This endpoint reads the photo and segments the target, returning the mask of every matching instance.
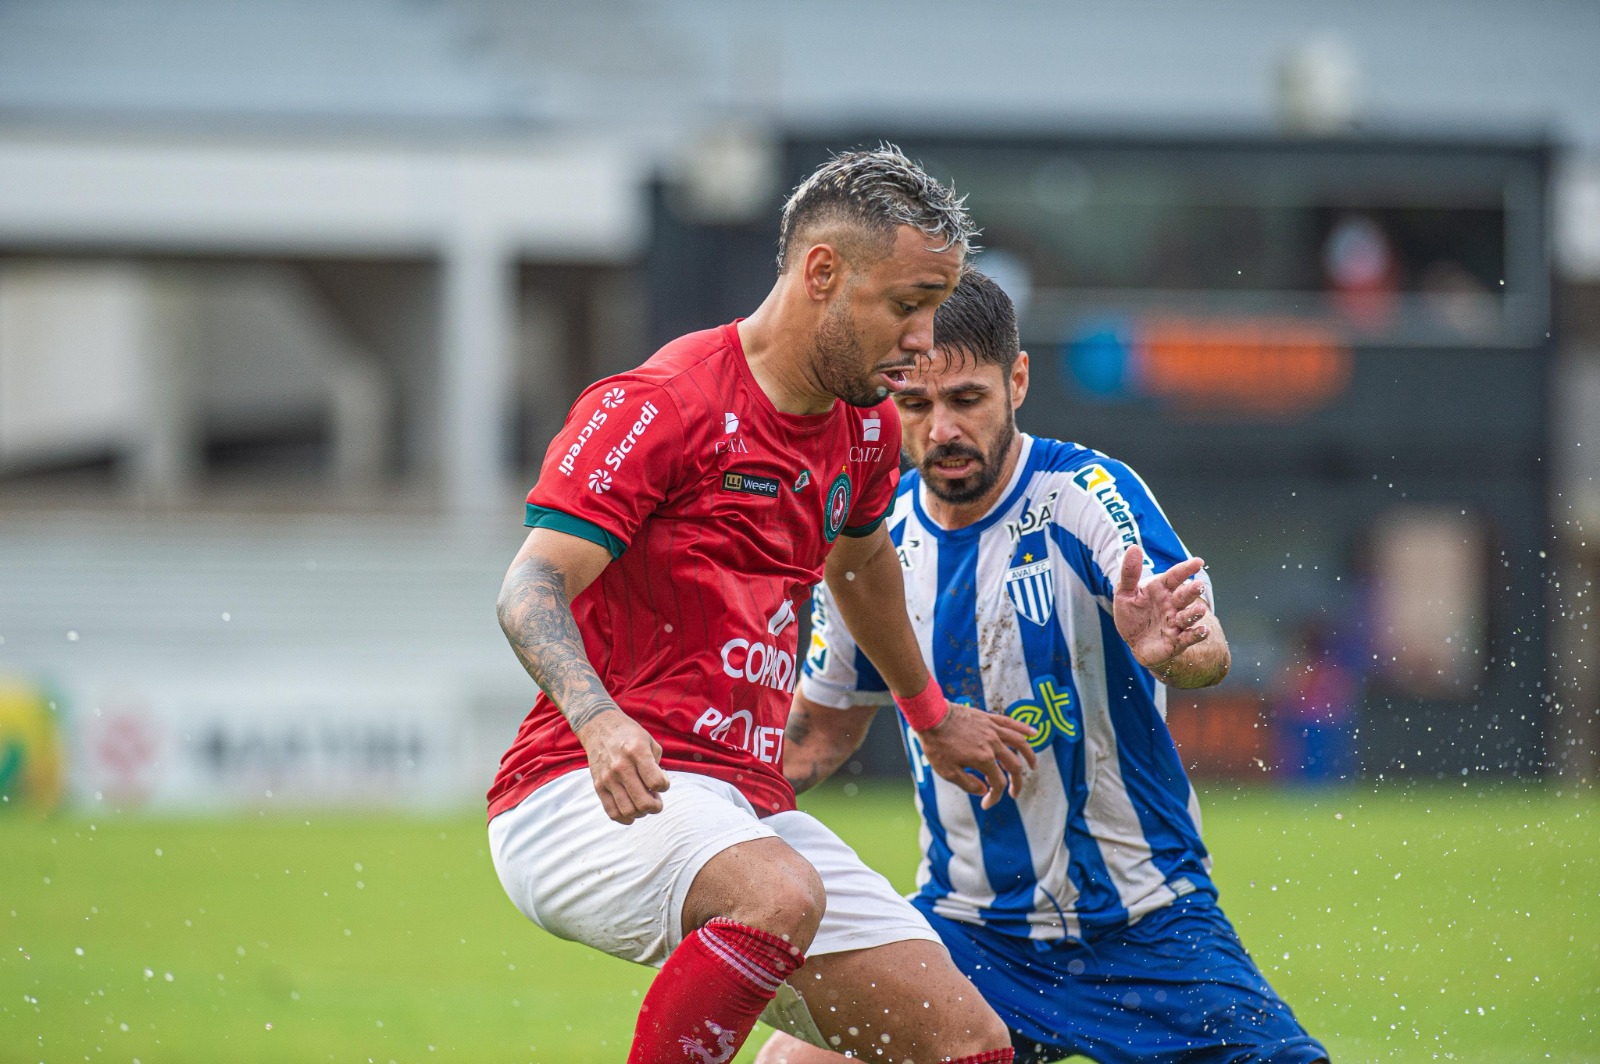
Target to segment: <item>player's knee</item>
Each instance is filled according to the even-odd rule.
[[[1011,1046],[1010,1032],[995,1011],[979,996],[974,993],[972,1001],[962,1002],[966,1008],[961,1023],[954,1025],[959,1034],[953,1035],[948,1046],[941,1047],[942,1051],[952,1056],[961,1057],[981,1054]]]
[[[819,873],[804,857],[777,838],[764,838],[733,846],[712,858],[695,878],[685,904],[684,921],[686,932],[720,916],[781,937],[803,951],[809,949],[825,909],[826,895]]]
[[[798,859],[784,866],[771,868],[770,874],[753,884],[749,896],[740,905],[745,915],[733,917],[743,922],[781,936],[803,950],[809,948],[822,918],[826,904],[826,893],[819,874],[808,862]]]

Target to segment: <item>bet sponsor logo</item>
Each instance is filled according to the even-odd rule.
[[[1139,533],[1129,505],[1118,489],[1115,477],[1099,464],[1093,464],[1082,469],[1071,477],[1073,482],[1096,499],[1106,511],[1119,533],[1124,548],[1139,543]]]
[[[769,478],[734,472],[724,472],[722,480],[722,490],[755,495],[765,498],[777,498],[780,492],[780,482],[774,478]]]
[[[862,418],[862,438],[864,442],[876,442],[880,440],[882,423],[880,415],[874,415]]]
[[[605,410],[597,408],[591,416],[559,463],[559,469],[565,475],[570,476],[574,470],[575,462],[590,438],[608,420]]]
[[[1046,526],[1052,518],[1059,491],[1051,491],[1038,506],[1029,506],[1019,520],[1007,522],[1005,526],[1013,544],[1017,543],[1022,536],[1030,534]]]
[[[660,410],[651,402],[645,402],[637,419],[626,436],[609,450],[604,459],[605,464],[613,469],[620,469],[623,462],[634,447],[637,441],[654,421]]]
[[[1070,690],[1063,688],[1054,676],[1033,679],[1034,698],[1018,700],[1007,707],[1005,714],[1036,729],[1036,734],[1028,741],[1031,747],[1039,751],[1058,738],[1067,743],[1076,741],[1082,734]]]
[[[590,473],[588,479],[588,487],[596,493],[603,494],[611,488],[613,482],[611,474],[607,470],[597,468]]]
[[[601,402],[603,407],[607,409],[616,409],[625,401],[626,393],[624,389],[620,387],[613,387],[606,392],[602,397]]]

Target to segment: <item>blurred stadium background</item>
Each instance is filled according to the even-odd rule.
[[[1022,426],[1105,449],[1142,471],[1193,550],[1211,561],[1237,665],[1225,686],[1171,709],[1184,757],[1218,800],[1237,868],[1294,859],[1294,842],[1251,835],[1254,817],[1298,832],[1329,809],[1451,790],[1462,830],[1477,830],[1481,798],[1537,841],[1486,845],[1476,875],[1551,881],[1547,933],[1597,918],[1592,782],[1600,768],[1600,619],[1592,612],[1600,514],[1600,6],[1579,0],[1275,3],[1265,0],[804,4],[715,0],[0,0],[0,837],[14,852],[0,902],[0,1060],[73,1059],[109,1049],[117,1026],[92,1008],[49,1028],[36,998],[93,996],[96,977],[24,966],[29,941],[62,936],[127,865],[81,843],[111,823],[140,841],[192,830],[211,852],[262,827],[335,819],[350,840],[403,831],[462,837],[532,690],[500,637],[491,608],[542,450],[584,384],[636,363],[668,337],[747,313],[769,286],[777,204],[825,152],[890,139],[964,191],[985,233],[980,261],[1018,300],[1035,379]],[[1600,959],[1587,944],[1551,961],[1571,991],[1548,1008],[1567,1025],[1551,1059],[1593,1059]],[[853,765],[849,789],[901,815],[900,755],[885,727]],[[455,845],[486,937],[529,943],[472,843]],[[70,904],[47,889],[62,841],[77,838],[89,883]],[[275,1059],[257,1043],[161,1052],[144,1059]],[[133,877],[122,916],[182,883]],[[637,974],[605,967],[613,986],[625,1038]],[[1349,1035],[1351,1055],[1411,1060],[1411,1048]],[[443,896],[432,931],[449,939],[452,907],[436,875],[417,890]],[[379,1032],[392,1056],[423,1059],[434,1047]],[[580,1039],[542,1060],[616,1059]],[[910,819],[883,836],[902,867]],[[1377,853],[1342,837],[1341,862]],[[1535,908],[1506,898],[1497,923]],[[1428,1054],[1466,1043],[1432,1033]]]

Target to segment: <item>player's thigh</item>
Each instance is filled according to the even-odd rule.
[[[775,837],[742,796],[728,784],[698,774],[671,772],[672,788],[663,795],[664,810],[624,826],[606,816],[587,770],[578,770],[543,785],[517,806],[497,816],[488,827],[494,866],[509,897],[525,916],[552,934],[589,945],[612,955],[643,964],[660,965],[682,939],[681,913],[695,876],[718,853],[748,841]]]
[[[819,872],[826,894],[826,909],[805,965],[788,980],[803,1002],[823,1044],[876,1059],[939,1059],[1008,1045],[1005,1027],[953,962],[926,920],[879,874],[868,868],[850,848],[821,823],[801,812],[770,816],[766,822]]]
[[[789,981],[802,998],[826,1045],[866,1059],[920,1060],[969,1055],[1009,1046],[1009,1033],[969,980],[953,966],[942,946],[923,940],[904,940],[866,949],[814,956]]]

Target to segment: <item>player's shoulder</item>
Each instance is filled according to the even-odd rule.
[[[1036,482],[1059,482],[1060,486],[1069,486],[1090,494],[1109,481],[1126,481],[1142,488],[1142,481],[1128,464],[1101,451],[1076,443],[1035,436],[1031,464]]]
[[[693,419],[684,415],[717,405],[718,382],[727,379],[726,368],[719,363],[730,355],[737,355],[736,341],[728,335],[733,326],[729,325],[687,334],[667,343],[637,367],[597,380],[581,394],[576,405],[581,405],[590,399],[597,399],[613,408],[634,399],[659,403],[665,398],[672,413],[686,424]]]
[[[1033,473],[1029,496],[1048,499],[1050,519],[1076,536],[1093,540],[1109,533],[1130,542],[1135,541],[1138,513],[1146,509],[1147,489],[1129,465],[1098,450],[1075,443],[1036,437],[1030,463]]]

